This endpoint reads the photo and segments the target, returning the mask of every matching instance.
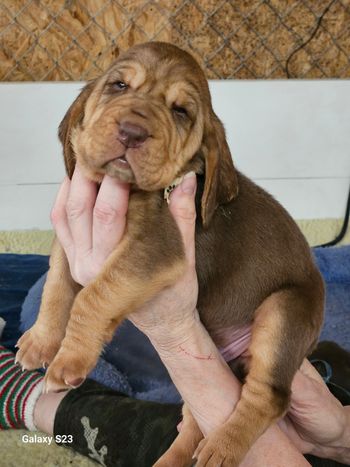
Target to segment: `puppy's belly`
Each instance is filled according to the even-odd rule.
[[[251,341],[251,337],[252,325],[248,324],[243,326],[237,327],[236,326],[216,331],[210,334],[218,348],[220,352],[224,359],[228,362],[241,356],[247,352],[249,346]]]

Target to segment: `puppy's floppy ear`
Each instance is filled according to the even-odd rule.
[[[95,83],[94,80],[85,86],[79,95],[71,105],[64,117],[59,126],[58,135],[63,147],[64,160],[67,174],[71,178],[75,167],[76,159],[71,141],[72,130],[80,124],[84,117],[84,111],[86,102],[92,91]]]
[[[221,204],[229,203],[238,193],[238,182],[231,155],[226,139],[224,128],[221,122],[213,112],[211,117],[205,127],[202,148],[205,161],[205,179],[204,190],[201,202],[201,214],[204,227],[208,226],[216,208]]]

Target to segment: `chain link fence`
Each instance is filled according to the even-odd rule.
[[[95,77],[105,70],[121,51],[135,44],[149,40],[159,40],[171,42],[191,52],[203,67],[208,78],[214,79],[299,78],[350,78],[350,0],[148,0],[3,0],[0,4],[0,77],[1,81],[87,80]]]

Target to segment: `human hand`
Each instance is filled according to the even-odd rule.
[[[319,457],[334,459],[343,462],[350,462],[350,412],[331,394],[322,378],[312,365],[305,359],[292,384],[292,392],[291,405],[287,416],[280,422],[280,426],[301,452],[315,455]]]
[[[85,177],[79,165],[77,163],[72,179],[66,177],[62,183],[51,213],[51,219],[58,239],[66,254],[73,279],[78,283],[85,286],[99,273],[106,260],[123,236],[125,228],[129,194],[129,185],[107,175],[103,179],[99,191],[96,184]]]
[[[124,233],[128,206],[129,186],[106,174],[98,191],[96,184],[86,178],[77,164],[71,181],[66,177],[61,186],[52,211],[51,218],[58,238],[66,254],[73,279],[84,287],[95,278],[102,268],[106,260],[120,241]],[[196,213],[194,199],[196,187],[196,176],[191,172],[171,194],[169,208],[177,223],[183,239],[188,267],[186,272],[177,284],[164,290],[130,317],[135,325],[145,332],[160,338],[165,330],[182,333],[185,329],[189,329],[191,320],[198,317],[196,310],[198,287],[195,269],[195,250],[194,237]]]

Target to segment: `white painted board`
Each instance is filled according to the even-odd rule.
[[[210,82],[215,111],[225,124],[227,136],[236,166],[268,190],[298,219],[337,217],[343,217],[350,176],[350,81],[334,80],[328,81],[214,81]],[[45,229],[50,227],[49,212],[57,188],[64,175],[64,170],[60,147],[57,137],[57,128],[68,107],[82,87],[82,83],[51,83],[0,83],[0,157],[2,169],[0,173],[0,230],[38,228]]]

